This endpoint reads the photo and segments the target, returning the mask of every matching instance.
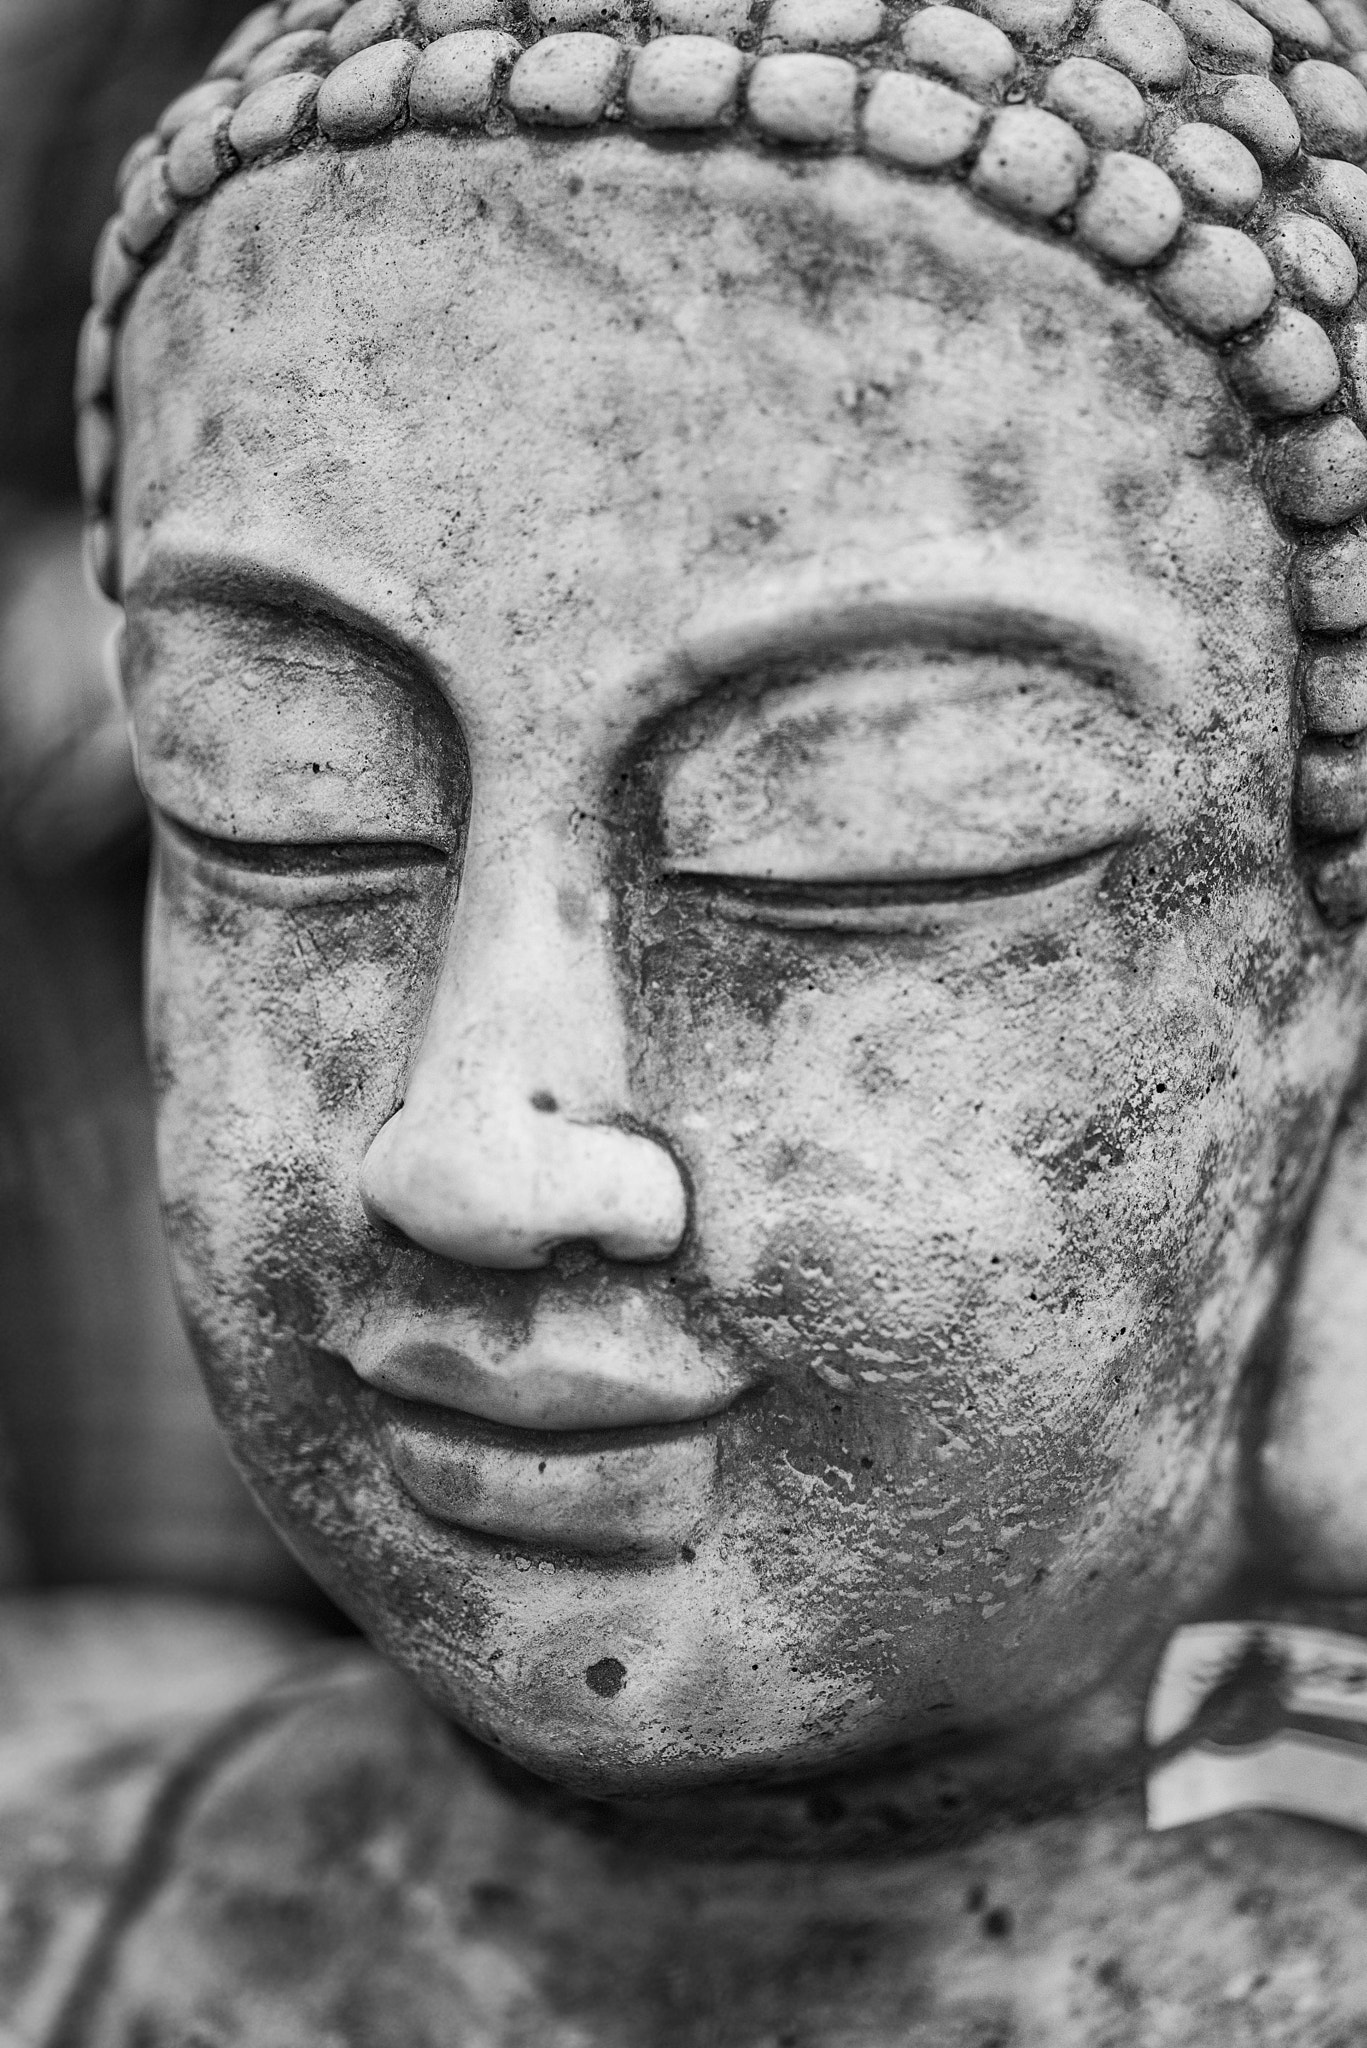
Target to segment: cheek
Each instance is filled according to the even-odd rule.
[[[172,1248],[191,1312],[212,1322],[248,1320],[308,1336],[324,1302],[375,1260],[357,1191],[358,1168],[368,1144],[401,1097],[405,1068],[427,1012],[448,907],[439,888],[374,904],[291,910],[266,906],[209,887],[165,848],[159,853],[150,931],[149,1028],[159,1103],[159,1154]]]

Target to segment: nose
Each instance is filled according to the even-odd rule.
[[[687,1224],[687,1194],[680,1168],[665,1143],[630,1126],[625,1025],[610,939],[607,900],[585,855],[548,830],[482,849],[471,835],[459,899],[426,1031],[408,1080],[403,1106],[379,1130],[361,1166],[361,1195],[368,1212],[442,1258],[482,1267],[530,1270],[544,1265],[558,1244],[586,1240],[614,1261],[663,1261],[679,1247]]]

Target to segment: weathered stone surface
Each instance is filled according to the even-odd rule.
[[[1183,83],[1189,69],[1187,42],[1179,27],[1148,0],[1102,0],[1091,20],[1091,40],[1093,51],[1142,86],[1169,90]]]
[[[1230,376],[1245,403],[1255,412],[1272,417],[1293,417],[1316,412],[1334,396],[1340,385],[1340,368],[1333,345],[1323,328],[1308,314],[1283,305],[1265,331],[1236,350],[1230,359]]]
[[[691,130],[726,126],[735,119],[744,59],[732,45],[717,38],[662,36],[646,47],[633,61],[626,96],[627,114],[632,121],[645,128]]]
[[[1283,292],[1307,305],[1312,311],[1337,312],[1348,306],[1358,291],[1358,265],[1348,245],[1330,226],[1310,216],[1290,212],[1279,213],[1262,242]]]
[[[1309,0],[1240,0],[1246,11],[1265,26],[1279,44],[1293,50],[1326,56],[1333,48],[1334,34],[1323,13]]]
[[[407,0],[355,0],[328,31],[328,53],[330,63],[340,64],[375,43],[401,34],[407,19]]]
[[[855,133],[855,95],[859,77],[853,66],[841,58],[795,54],[763,57],[757,63],[747,83],[747,106],[751,119],[762,134],[774,141],[812,145],[830,145],[853,141]]]
[[[167,174],[171,190],[184,201],[204,197],[236,163],[237,158],[229,140],[229,130],[234,110],[233,105],[223,105],[215,110],[197,115],[179,127],[167,150]]]
[[[416,45],[401,39],[388,39],[364,49],[337,66],[323,81],[317,96],[316,114],[320,130],[333,141],[356,142],[367,140],[393,126],[407,111],[409,83],[420,55]]]
[[[996,115],[971,174],[972,187],[983,196],[1012,211],[1036,219],[1050,219],[1075,203],[1087,165],[1086,145],[1071,126],[1041,109],[1011,106]]]
[[[1101,157],[1093,182],[1077,206],[1077,230],[1084,242],[1102,256],[1129,269],[1153,263],[1171,244],[1183,221],[1182,196],[1166,173],[1147,160],[1121,151]]]
[[[988,92],[1011,81],[1019,61],[1010,39],[996,26],[959,8],[933,4],[912,15],[903,30],[902,44],[910,63],[952,83],[973,91]]]
[[[880,0],[771,0],[764,21],[765,47],[805,50],[855,48],[877,39],[885,26],[885,12]]]
[[[473,30],[445,35],[427,47],[414,68],[408,90],[409,111],[415,122],[436,128],[479,125],[488,117],[500,86],[521,53],[521,45],[511,35],[496,29]]]
[[[1297,550],[1292,576],[1292,592],[1299,619],[1308,631],[1334,634],[1355,633],[1367,624],[1367,542],[1354,531],[1325,540],[1305,543]]]
[[[1252,326],[1269,309],[1275,295],[1275,277],[1266,257],[1253,241],[1236,229],[1198,224],[1189,228],[1174,256],[1154,277],[1153,290],[1163,304],[1196,332],[1211,340],[1225,340]]]
[[[427,37],[440,38],[465,30],[509,27],[511,19],[509,0],[418,0],[416,11],[417,26]]]
[[[1163,147],[1161,162],[1191,205],[1221,221],[1242,221],[1262,196],[1262,176],[1256,158],[1235,137],[1207,123],[1193,122],[1177,127]]]
[[[1309,730],[1320,735],[1348,737],[1367,730],[1367,644],[1358,637],[1318,647],[1307,664],[1300,683],[1301,708]],[[1358,466],[1362,481],[1362,502],[1367,500],[1367,442]]]
[[[1217,100],[1215,119],[1245,145],[1265,169],[1279,169],[1293,160],[1300,145],[1300,127],[1284,95],[1270,79],[1254,76],[1234,78],[1222,87]]]
[[[1146,109],[1141,93],[1123,73],[1094,59],[1073,57],[1056,66],[1046,81],[1042,103],[1047,110],[1070,122],[1089,142],[1101,148],[1122,149],[1138,140],[1146,123]]]
[[[915,170],[937,170],[961,161],[971,147],[984,123],[984,109],[977,103],[935,79],[903,73],[884,72],[877,75],[863,105],[863,132],[866,146],[876,154]]]
[[[518,58],[508,85],[508,105],[522,120],[535,124],[567,127],[588,126],[602,119],[619,89],[626,64],[626,51],[614,38],[588,33],[549,36]]]
[[[330,60],[328,36],[320,29],[314,28],[281,35],[258,52],[245,69],[241,82],[246,91],[268,79],[296,71],[327,70]]]
[[[1296,799],[1297,822],[1310,839],[1339,839],[1367,828],[1367,740],[1360,736],[1354,741],[1307,739],[1300,754]]]
[[[1168,0],[1167,12],[1199,60],[1216,72],[1267,72],[1272,62],[1273,42],[1271,34],[1234,0]]]
[[[311,72],[285,75],[267,82],[248,94],[230,116],[227,138],[237,157],[248,162],[286,148],[311,126],[321,81],[317,73]]]
[[[243,87],[240,80],[224,78],[202,81],[177,96],[162,113],[157,126],[158,137],[163,144],[168,144],[189,120],[213,113],[221,108],[233,109],[242,97]]]
[[[1283,90],[1298,120],[1306,150],[1321,156],[1356,161],[1367,151],[1367,89],[1342,66],[1310,59],[1293,66],[1282,82]]]
[[[134,255],[143,256],[160,237],[175,218],[178,210],[177,198],[168,181],[165,155],[159,153],[146,161],[132,177],[123,195],[120,212],[120,233],[125,244]]]

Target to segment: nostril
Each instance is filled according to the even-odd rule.
[[[531,1097],[531,1104],[534,1109],[543,1113],[555,1113],[558,1109],[558,1102],[554,1095],[544,1090],[538,1090]]]

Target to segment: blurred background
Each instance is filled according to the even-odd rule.
[[[70,396],[77,329],[87,304],[90,252],[110,206],[117,162],[173,95],[196,77],[246,8],[246,0],[0,0],[0,1589],[114,1584],[244,1598],[320,1614],[321,1601],[257,1512],[221,1450],[174,1306],[156,1207],[149,1089],[140,1040],[141,925],[147,866],[146,827],[110,682],[106,647],[118,614],[93,594],[82,568]]]

